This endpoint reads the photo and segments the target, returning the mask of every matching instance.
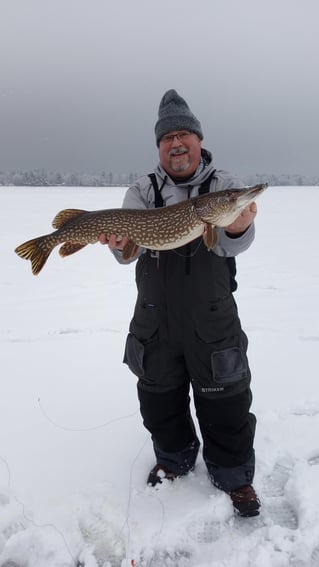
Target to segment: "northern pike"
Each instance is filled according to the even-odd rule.
[[[242,189],[231,189],[205,194],[171,205],[162,208],[146,209],[130,209],[120,208],[90,211],[75,209],[66,209],[59,212],[53,220],[52,225],[56,230],[52,233],[35,238],[18,246],[15,251],[20,257],[31,261],[33,275],[39,274],[54,247],[63,243],[58,253],[63,257],[68,256],[80,250],[90,243],[96,243],[103,232],[108,239],[111,234],[116,234],[119,241],[125,235],[129,240],[123,249],[123,260],[129,259],[134,247],[138,246],[154,250],[168,250],[180,247],[204,234],[204,240],[208,250],[212,249],[218,239],[214,227],[225,227],[231,224],[249,204],[253,202],[266,188],[268,184],[260,184],[255,186]]]

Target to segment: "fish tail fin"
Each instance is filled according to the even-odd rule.
[[[45,237],[39,237],[28,241],[18,246],[15,251],[21,258],[26,259],[31,261],[32,267],[32,273],[37,276],[41,270],[46,262],[51,252],[54,247],[54,243],[50,246],[46,241]]]

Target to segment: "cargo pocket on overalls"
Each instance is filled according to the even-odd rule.
[[[129,333],[127,337],[125,347],[123,361],[136,376],[140,377],[144,375],[143,361],[144,353],[144,346],[133,334]]]
[[[193,387],[199,394],[211,397],[218,397],[231,396],[244,390],[250,382],[250,374],[246,354],[247,340],[241,328],[236,305],[231,295],[211,303],[209,308],[196,314],[195,325],[195,336],[196,340],[194,354],[188,355]]]
[[[157,345],[159,324],[158,319],[158,310],[155,304],[141,304],[137,302],[135,309],[133,318],[130,325],[125,347],[123,362],[127,364],[133,373],[140,378],[145,376],[145,363],[149,367],[150,350],[153,345]]]
[[[222,350],[213,352],[211,355],[211,363],[213,378],[214,381],[221,386],[233,384],[239,382],[247,377],[248,369],[247,359],[241,348],[235,346]]]

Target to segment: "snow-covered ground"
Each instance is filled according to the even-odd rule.
[[[150,438],[140,422],[134,377],[122,362],[123,347],[135,299],[134,266],[119,266],[106,247],[97,244],[63,260],[55,249],[39,276],[33,277],[30,264],[14,255],[14,248],[23,241],[51,231],[51,220],[61,208],[101,209],[120,206],[125,188],[9,188],[0,188],[1,321],[0,326],[1,369],[0,432],[0,567],[136,566],[141,567],[314,567],[319,565],[319,375],[318,371],[319,335],[319,254],[317,242],[319,187],[270,187],[258,201],[257,234],[253,247],[238,259],[239,288],[236,294],[243,326],[250,338],[249,357],[253,375],[254,409],[259,421],[255,443],[257,463],[255,486],[263,502],[262,515],[254,519],[234,518],[228,496],[210,486],[201,457],[193,474],[155,490],[145,486],[146,475],[154,462]]]

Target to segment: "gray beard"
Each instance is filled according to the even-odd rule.
[[[187,156],[187,160],[182,163],[179,164],[174,161],[176,160],[170,160],[170,167],[173,171],[177,173],[182,172],[188,169],[190,165],[190,161],[189,156]],[[171,156],[174,157],[178,157],[176,156]],[[186,154],[182,154],[180,155],[184,155]]]

